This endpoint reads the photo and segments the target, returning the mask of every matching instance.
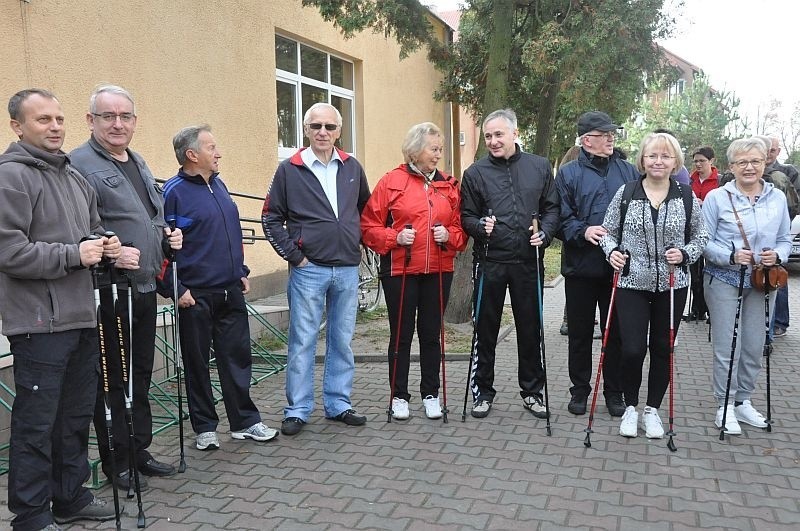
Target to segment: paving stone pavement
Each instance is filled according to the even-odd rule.
[[[489,417],[460,421],[467,367],[465,360],[447,363],[449,423],[425,419],[421,401],[413,400],[410,421],[386,423],[387,371],[384,363],[357,363],[352,399],[355,407],[369,417],[366,427],[353,428],[322,418],[319,384],[316,410],[301,434],[262,444],[234,441],[221,431],[222,449],[212,452],[198,452],[187,437],[187,472],[171,478],[150,478],[151,487],[143,496],[149,530],[272,529],[289,530],[338,529],[447,530],[452,529],[731,529],[754,530],[800,529],[800,428],[798,379],[800,335],[800,279],[795,275],[791,282],[795,326],[777,342],[772,361],[772,402],[774,425],[771,433],[743,425],[743,435],[720,442],[713,421],[715,408],[710,386],[711,357],[706,324],[681,324],[676,351],[675,422],[677,453],[668,451],[665,440],[625,439],[618,435],[619,420],[610,418],[600,394],[590,449],[584,446],[587,416],[575,417],[566,411],[569,383],[566,365],[567,341],[558,334],[564,298],[563,283],[545,291],[545,321],[552,436],[546,434],[545,423],[522,408],[516,378],[516,339],[512,331],[498,347],[496,370],[497,399]],[[252,390],[268,426],[279,427],[284,401],[282,375],[266,380]],[[178,463],[177,428],[157,436],[151,450],[162,459]],[[135,505],[129,501],[122,527],[135,530]],[[763,373],[753,403],[765,410]],[[112,529],[113,522],[85,525],[86,529]],[[0,514],[7,522],[11,518],[4,499]],[[411,386],[419,381],[418,367],[412,367]],[[661,412],[666,424],[667,398]],[[317,365],[317,385],[323,367]],[[110,497],[109,488],[99,494]]]

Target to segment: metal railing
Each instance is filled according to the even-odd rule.
[[[149,395],[153,419],[153,435],[158,434],[176,425],[180,418],[181,413],[187,418],[187,407],[185,403],[180,414],[178,410],[176,350],[170,339],[172,337],[171,328],[174,321],[174,310],[172,305],[162,308],[157,315],[159,330],[156,335],[156,353],[160,355],[155,363]],[[284,351],[288,341],[286,334],[274,325],[263,315],[247,303],[248,316],[263,331],[257,339],[251,339],[251,352],[253,361],[251,385],[256,385],[265,379],[284,370],[286,366],[286,354],[278,351]],[[97,488],[105,483],[96,449],[96,439],[93,429],[90,438],[90,456],[91,482],[90,487]],[[14,390],[0,380],[0,406],[10,413],[15,395]],[[222,392],[216,372],[215,360],[212,351],[210,361],[214,402],[218,403],[222,398]],[[0,445],[0,475],[8,473],[8,455],[9,443]],[[0,359],[10,357],[10,353],[0,354]]]

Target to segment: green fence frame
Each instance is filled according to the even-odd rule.
[[[177,374],[176,349],[172,342],[172,324],[174,320],[174,307],[170,305],[162,308],[157,315],[157,323],[161,330],[156,336],[156,353],[161,355],[164,366],[154,371],[149,394],[153,418],[153,436],[177,425],[179,418],[177,396]],[[252,385],[256,385],[265,379],[283,371],[286,366],[286,354],[274,352],[288,345],[288,338],[285,333],[268,321],[266,317],[247,304],[248,317],[264,330],[262,334],[257,340],[251,339],[251,351],[253,360],[252,373]],[[96,449],[97,445],[94,430],[90,429],[90,488],[99,488],[105,483]],[[15,393],[12,388],[0,381],[0,406],[11,413]],[[215,362],[212,349],[212,390],[215,403],[219,402],[222,397],[221,389],[215,369]],[[0,445],[0,475],[8,472],[8,455],[9,443]],[[185,402],[182,411],[184,419],[188,418]],[[12,356],[9,353],[0,354],[0,359]]]

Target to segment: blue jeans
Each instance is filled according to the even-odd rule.
[[[332,418],[351,408],[350,396],[354,371],[354,358],[350,345],[354,331],[357,307],[358,279],[358,266],[329,267],[317,265],[310,262],[304,268],[290,266],[287,294],[290,311],[288,352],[286,374],[286,389],[287,405],[284,410],[284,417],[297,417],[306,422],[314,408],[314,370],[317,338],[323,310],[327,310],[326,344],[323,374],[323,404],[326,417]]]
[[[789,327],[789,320],[790,320],[788,300],[788,285],[787,285],[777,290],[778,291],[773,295],[775,298],[775,306],[773,316],[773,327],[777,326],[786,329]]]

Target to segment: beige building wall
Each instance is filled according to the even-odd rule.
[[[111,82],[130,89],[137,103],[138,125],[131,147],[143,155],[157,177],[169,178],[178,168],[171,147],[171,137],[181,126],[202,122],[211,124],[223,156],[220,163],[221,175],[230,190],[264,196],[278,163],[274,37],[276,32],[355,63],[356,157],[364,164],[371,185],[402,161],[400,144],[410,125],[431,120],[450,132],[450,105],[433,101],[432,95],[442,75],[429,64],[423,50],[400,62],[398,44],[380,34],[365,32],[347,40],[313,8],[303,8],[300,0],[171,0],[167,2],[155,0],[6,0],[0,3],[0,31],[5,37],[0,56],[4,76],[0,76],[0,98],[4,103],[17,90],[33,86],[51,89],[59,97],[67,117],[67,152],[88,139],[85,117],[90,92],[98,83]],[[265,241],[245,247],[247,265],[251,266],[255,296],[282,288],[286,266]],[[243,217],[260,218],[261,201],[237,200]],[[0,127],[0,141],[4,147],[15,139],[9,127]],[[449,150],[453,157],[460,151],[457,132]],[[446,35],[443,22],[431,17],[443,39]],[[257,235],[262,235],[260,226],[254,225]]]

